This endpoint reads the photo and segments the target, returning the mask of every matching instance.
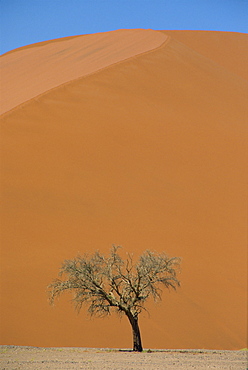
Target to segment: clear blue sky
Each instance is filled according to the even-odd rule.
[[[118,29],[147,28],[158,30],[180,29],[189,30],[211,30],[241,32],[248,33],[248,0],[0,0],[0,54],[21,46],[46,40],[68,36],[109,31]]]

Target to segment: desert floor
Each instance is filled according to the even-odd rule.
[[[23,369],[27,370],[31,369],[36,370],[50,369],[55,370],[90,369],[177,369],[236,369],[247,369],[247,352],[243,351],[213,350],[146,350],[142,353],[134,353],[129,350],[107,349],[79,348],[44,348],[21,346],[0,346],[1,362],[1,370],[16,370]]]

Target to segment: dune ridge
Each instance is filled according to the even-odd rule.
[[[97,249],[107,252],[113,243],[121,245],[136,256],[145,249],[154,249],[183,258],[181,281],[182,287],[177,294],[165,292],[161,303],[148,305],[152,317],[143,314],[140,319],[144,347],[149,348],[182,348],[239,349],[246,346],[246,284],[247,176],[246,168],[247,140],[247,81],[217,61],[221,53],[207,57],[171,36],[168,41],[151,51],[109,66],[95,73],[72,81],[47,92],[1,117],[2,147],[2,261],[2,294],[3,300],[2,339],[4,344],[50,346],[129,347],[131,336],[129,324],[116,318],[88,321],[84,310],[80,317],[74,314],[68,297],[63,297],[54,310],[48,306],[45,287],[55,277],[61,262],[80,253]],[[193,43],[197,39],[193,33]]]
[[[7,53],[1,57],[1,113],[3,113],[22,103],[55,87],[85,75],[90,74],[109,65],[155,48],[159,46],[167,39],[166,35],[158,31],[148,30],[135,30],[124,31],[120,30],[115,32],[102,33],[90,35],[79,36],[63,40],[40,43],[18,50],[14,53]]]
[[[86,73],[70,80],[53,87],[21,103],[7,111],[2,113],[0,116],[3,118],[8,115],[12,113],[15,110],[21,109],[26,105],[32,102],[33,101],[37,100],[44,95],[45,95],[55,90],[63,87],[73,82],[78,81],[94,74],[100,73],[102,70],[110,68],[118,64],[123,63],[134,58],[141,56],[154,51],[156,49],[162,48],[164,46],[170,41],[170,37],[167,37],[165,41],[159,46],[154,49],[149,50],[139,53],[109,64],[93,71],[92,72]]]

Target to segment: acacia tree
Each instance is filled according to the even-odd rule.
[[[180,263],[180,259],[176,257],[170,258],[164,253],[159,254],[148,250],[141,255],[135,264],[132,257],[129,253],[124,261],[118,252],[119,247],[113,246],[108,257],[96,252],[91,256],[86,255],[77,257],[73,260],[65,260],[62,265],[60,271],[59,276],[65,275],[66,279],[56,279],[48,286],[50,303],[53,304],[55,299],[64,291],[72,291],[76,310],[79,312],[83,304],[87,304],[89,314],[101,317],[108,315],[114,310],[121,315],[126,315],[132,327],[133,339],[133,351],[141,352],[143,350],[140,332],[138,322],[138,315],[145,309],[144,304],[150,296],[156,301],[161,299],[161,287],[171,288],[176,289],[180,284],[177,278],[177,274]]]

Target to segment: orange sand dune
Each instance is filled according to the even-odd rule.
[[[225,67],[221,62],[221,53],[215,49],[218,36],[220,49],[226,50],[222,33],[214,33],[214,42],[211,33],[205,50],[201,44],[207,41],[206,33],[187,33],[187,42],[173,38],[148,43],[147,52],[137,55],[142,50],[133,48],[129,59],[113,64],[111,53],[107,62],[97,66],[98,71],[51,90],[3,115],[1,120],[2,194],[1,226],[2,304],[1,343],[7,344],[45,346],[132,347],[130,326],[125,318],[121,321],[116,317],[89,320],[84,311],[78,316],[74,313],[69,296],[62,298],[54,309],[47,302],[46,287],[56,275],[61,262],[78,254],[98,249],[106,253],[114,242],[136,255],[147,248],[182,257],[181,289],[177,293],[164,291],[162,303],[149,303],[150,318],[144,312],[139,319],[145,348],[199,348],[238,349],[247,346],[246,337],[247,184],[246,158],[247,136],[247,81],[235,72],[240,55],[232,56],[233,66]],[[103,40],[97,37],[94,50],[101,49]],[[16,57],[15,69],[22,49],[9,54]],[[129,31],[115,32],[116,41]],[[71,43],[84,37],[68,40],[68,51]],[[55,63],[47,73],[53,75]],[[73,66],[68,60],[68,68]]]
[[[26,101],[46,91],[69,81],[94,72],[111,64],[113,64],[138,54],[146,52],[159,46],[168,38],[165,34],[151,30],[118,30],[120,31],[65,38],[60,40],[54,40],[43,42],[18,49],[5,54],[1,58],[1,88],[0,92],[1,100],[1,108],[0,113],[5,112]]]

